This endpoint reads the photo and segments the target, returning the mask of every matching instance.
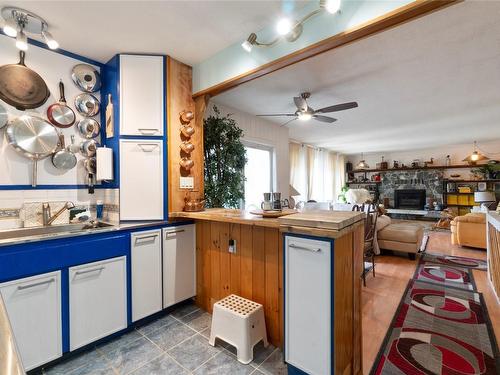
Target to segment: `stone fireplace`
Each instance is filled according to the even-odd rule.
[[[426,201],[426,189],[400,189],[394,191],[394,207],[400,209],[407,209],[420,210],[424,209]]]

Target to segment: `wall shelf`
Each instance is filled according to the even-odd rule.
[[[440,166],[434,166],[422,167],[414,168],[410,167],[404,168],[398,168],[378,169],[374,169],[354,170],[346,172],[348,173],[366,173],[380,172],[403,171],[411,171],[428,170],[432,170],[455,169],[468,169],[478,167],[482,165],[460,165]]]

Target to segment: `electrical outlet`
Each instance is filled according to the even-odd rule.
[[[229,242],[229,253],[231,253],[235,254],[237,249],[236,246],[236,240],[230,239]]]
[[[180,189],[193,189],[194,187],[194,177],[180,177]]]

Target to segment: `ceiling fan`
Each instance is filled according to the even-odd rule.
[[[283,126],[298,119],[304,121],[312,119],[326,123],[332,123],[338,120],[321,114],[340,111],[358,107],[357,102],[348,102],[334,105],[315,110],[308,105],[307,100],[312,95],[308,92],[300,93],[300,97],[294,97],[293,99],[297,109],[294,113],[286,114],[270,114],[256,115],[260,117],[295,117],[282,125]]]

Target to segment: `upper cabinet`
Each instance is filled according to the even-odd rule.
[[[164,66],[162,56],[126,55],[120,55],[120,135],[143,136],[162,136],[164,133]]]

